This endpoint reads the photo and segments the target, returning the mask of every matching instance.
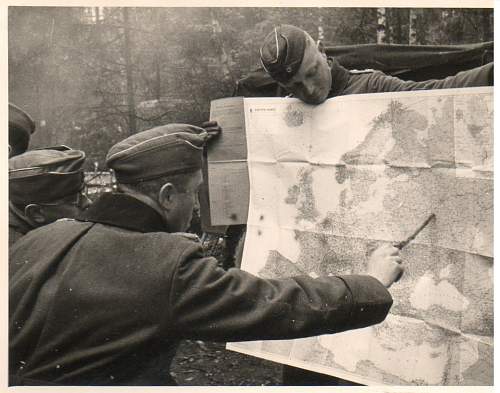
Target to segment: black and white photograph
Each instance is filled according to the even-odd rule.
[[[116,5],[88,6],[8,5],[7,13],[8,145],[8,302],[4,373],[9,387],[107,387],[111,386],[248,387],[331,387],[332,392],[355,387],[381,393],[398,386],[422,392],[429,386],[457,387],[457,392],[494,392],[494,223],[493,92],[494,31],[493,0],[478,8],[428,8],[409,6],[260,6]]]

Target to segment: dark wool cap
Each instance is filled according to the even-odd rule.
[[[20,108],[9,102],[9,146],[11,147],[13,154],[20,154],[27,150],[31,134],[35,131],[35,123],[31,117],[24,111]]]
[[[117,180],[122,183],[134,183],[154,179],[165,175],[190,172],[202,168],[203,148],[208,136],[204,129],[186,124],[169,124],[138,133],[114,145],[107,154],[106,161],[108,167],[114,170]]]
[[[85,158],[85,152],[77,150],[73,150],[65,146],[58,146],[49,148],[32,150],[16,156],[9,159],[9,197],[12,202],[18,204],[41,203],[50,203],[70,195],[78,193],[84,187],[84,174],[82,168]]]
[[[279,82],[286,82],[295,75],[300,67],[303,57],[306,44],[306,33],[301,29],[291,25],[280,25],[267,35],[260,50],[260,56],[262,65],[272,78]]]

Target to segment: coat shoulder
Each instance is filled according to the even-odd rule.
[[[175,260],[180,261],[180,260],[203,256],[202,245],[200,239],[195,235],[187,233],[178,233],[155,232],[149,233],[141,234],[139,242],[141,243],[157,256],[170,260],[170,261]]]

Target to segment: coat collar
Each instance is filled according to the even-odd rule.
[[[341,95],[345,89],[348,83],[350,76],[350,74],[348,70],[339,64],[337,60],[333,58],[329,58],[331,65],[332,85],[328,96],[329,98]]]
[[[105,193],[100,197],[86,210],[77,219],[83,221],[99,223],[115,226],[139,232],[167,232],[163,219],[157,211],[135,198],[129,195],[121,193]]]
[[[18,232],[22,234],[25,234],[34,228],[21,213],[12,203],[9,203],[9,227]]]

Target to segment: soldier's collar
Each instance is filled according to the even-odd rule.
[[[337,60],[333,58],[328,58],[331,69],[332,81],[330,92],[328,97],[334,97],[342,94],[346,87],[347,86],[350,75],[349,71],[345,68],[339,64]]]
[[[9,202],[9,226],[18,232],[24,234],[35,228],[27,219],[24,215],[21,210],[14,206],[13,202]]]
[[[132,196],[122,193],[105,193],[100,197],[86,210],[79,215],[78,220],[105,224],[144,233],[151,232],[166,232],[167,230],[162,217],[157,211]]]

